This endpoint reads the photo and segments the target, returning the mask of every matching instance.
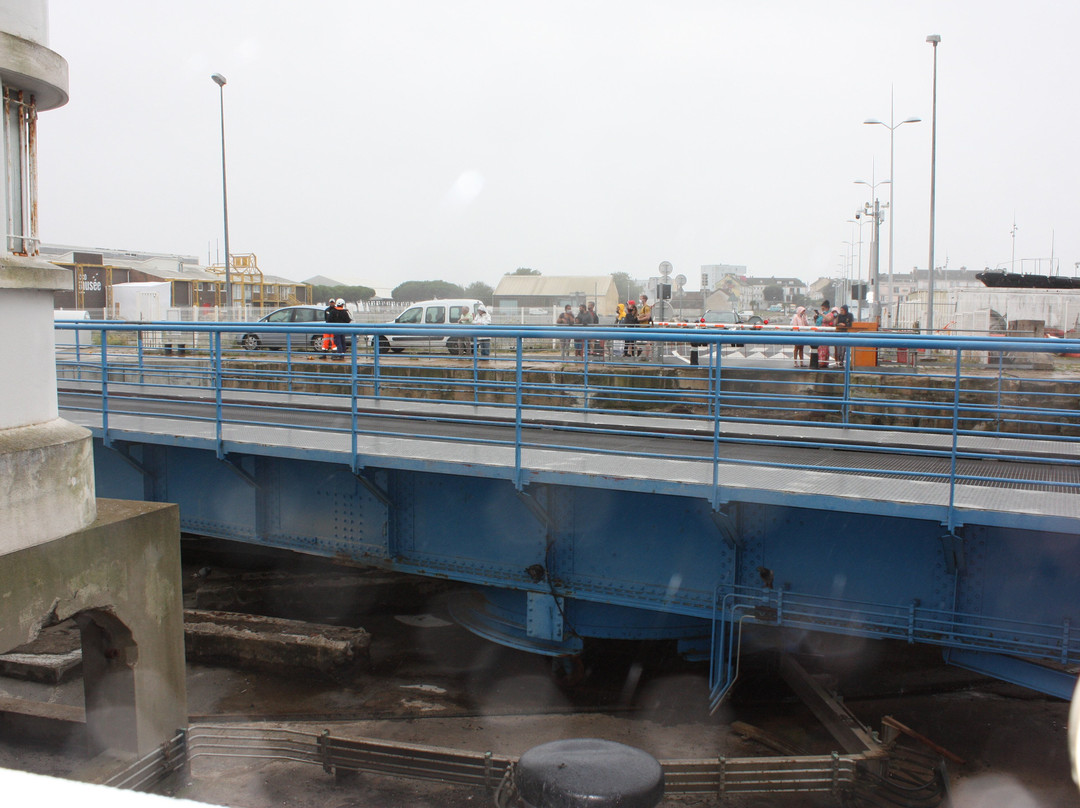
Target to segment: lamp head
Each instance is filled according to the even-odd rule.
[[[218,73],[214,73],[211,77],[214,82],[220,87],[223,87],[227,82],[225,77]]]
[[[913,117],[905,120],[901,122],[901,124],[921,122],[922,119],[917,117]]]
[[[934,45],[935,46],[940,43],[941,39],[940,35],[935,34],[931,35],[927,35],[926,42]]]

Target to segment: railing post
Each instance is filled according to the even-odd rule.
[[[215,427],[216,455],[219,460],[223,460],[225,456],[223,441],[223,416],[222,412],[223,392],[223,374],[221,345],[222,347],[222,331],[215,331],[212,343],[212,350],[214,373],[215,395]]]
[[[582,381],[583,387],[582,391],[583,405],[586,412],[589,408],[589,363],[590,339],[582,339],[583,353],[583,376]]]
[[[381,341],[378,335],[374,335],[372,343],[373,353],[373,365],[372,369],[373,387],[373,395],[376,400],[380,397],[380,359]]]
[[[1000,433],[1002,428],[1002,405],[1003,383],[1003,361],[1004,351],[998,351],[997,398],[995,412],[995,425],[996,431]]]
[[[472,355],[473,381],[474,399],[474,404],[479,404],[479,347],[480,341],[476,336],[471,339]]]
[[[844,353],[844,383],[841,410],[842,422],[842,426],[846,427],[849,426],[850,417],[851,367],[853,357],[852,352],[852,348],[847,346],[841,346],[845,348]]]
[[[946,527],[950,535],[954,534],[955,524],[955,499],[956,477],[958,461],[958,443],[960,398],[961,366],[962,350],[957,348],[955,358],[954,394],[950,472],[949,481],[949,501]]]
[[[353,475],[358,475],[361,469],[358,460],[358,382],[357,343],[359,338],[359,334],[354,334],[351,343],[351,463],[351,467]]]
[[[109,431],[108,415],[109,417],[108,392],[107,338],[107,330],[103,327],[100,333],[100,367],[101,389],[102,419],[102,434],[103,446],[112,448],[112,441]]]
[[[290,394],[293,390],[292,365],[292,346],[291,342],[292,338],[292,333],[286,333],[286,347],[285,345],[286,359],[287,389]]]
[[[712,511],[719,511],[721,506],[721,499],[719,493],[719,467],[720,421],[720,406],[722,355],[722,343],[717,341],[715,353],[716,359],[714,368],[712,356],[714,352],[710,350],[709,372],[712,384],[712,389],[710,398],[713,411],[713,458],[712,481]]]
[[[520,335],[515,338],[516,347],[515,396],[515,456],[514,483],[517,491],[523,491],[522,450],[522,393],[523,371],[523,339]]]
[[[332,774],[334,773],[333,763],[331,755],[329,729],[324,729],[318,737],[317,742],[320,761],[324,772]]]

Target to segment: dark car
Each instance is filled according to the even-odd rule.
[[[253,327],[253,331],[242,333],[238,339],[238,344],[248,350],[265,349],[285,349],[287,342],[287,338],[291,338],[288,343],[293,349],[322,351],[323,333],[303,333],[290,335],[287,331],[257,331],[258,324],[290,325],[313,325],[325,323],[324,306],[302,305],[287,307],[276,310],[260,319]]]

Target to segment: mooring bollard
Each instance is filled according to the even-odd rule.
[[[659,762],[645,751],[619,743],[598,739],[586,738],[555,741],[531,748],[522,755],[515,768],[515,784],[519,797],[527,808],[654,808],[664,795],[664,774]]]

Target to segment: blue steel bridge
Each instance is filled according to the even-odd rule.
[[[553,657],[569,676],[589,644],[610,639],[669,639],[686,656],[710,659],[712,698],[717,705],[736,678],[741,645],[757,633],[794,645],[811,632],[939,645],[949,662],[1062,697],[1071,695],[1080,658],[1080,501],[1080,375],[1040,370],[1058,352],[1080,353],[1080,343],[1062,340],[694,331],[657,328],[633,332],[643,357],[621,355],[625,328],[448,327],[456,337],[492,340],[492,357],[424,348],[403,354],[384,352],[376,337],[394,331],[430,340],[439,327],[352,326],[350,352],[339,362],[307,350],[321,327],[277,326],[288,335],[284,351],[241,350],[241,324],[58,323],[57,368],[61,415],[94,431],[98,496],[179,503],[183,531],[468,583],[453,605],[458,621],[493,641]],[[790,345],[846,344],[867,367],[819,370],[792,367]],[[559,339],[587,339],[582,357],[561,356]]]

